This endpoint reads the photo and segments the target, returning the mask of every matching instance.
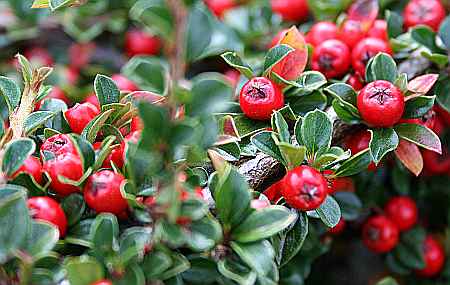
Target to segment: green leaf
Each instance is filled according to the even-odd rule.
[[[425,262],[423,250],[423,246],[426,235],[426,231],[422,228],[416,227],[402,234],[400,242],[394,250],[394,254],[398,260],[404,265],[409,268],[414,269],[423,269],[425,266]]]
[[[149,0],[141,0],[136,2],[130,10],[129,14],[131,19],[138,21],[142,23],[153,31],[157,34],[163,37],[167,40],[173,36],[173,17],[166,5],[165,1],[159,0],[147,1]]]
[[[375,284],[377,285],[398,285],[397,281],[394,278],[390,277],[386,277],[384,278],[380,281]]]
[[[27,58],[20,54],[18,54],[15,56],[20,66],[20,70],[25,83],[31,83],[33,70],[31,64],[28,60]]]
[[[318,110],[316,110],[311,112],[307,113],[303,120],[301,127],[301,135],[302,141],[310,153],[314,153],[326,150],[330,147],[331,143],[333,127],[331,120],[325,112]]]
[[[288,97],[287,102],[294,112],[298,115],[304,115],[309,112],[317,109],[321,110],[325,109],[327,103],[327,99],[326,95],[319,91],[315,91],[312,93],[304,96],[298,97]]]
[[[2,164],[2,170],[6,175],[11,176],[22,166],[24,162],[30,155],[34,153],[36,147],[34,141],[28,138],[22,138],[11,141],[7,144],[3,155]]]
[[[437,82],[435,90],[437,97],[436,95],[436,100],[439,105],[448,112],[450,113],[450,78],[446,76],[444,76]]]
[[[12,80],[6,77],[0,76],[0,93],[3,95],[8,107],[9,111],[11,114],[14,110],[19,104],[21,96],[21,92],[19,86]]]
[[[341,209],[342,217],[343,217],[345,221],[351,221],[355,220],[360,216],[362,209],[363,206],[361,201],[358,196],[354,193],[350,192],[338,192],[334,194],[334,197],[338,203]]]
[[[56,113],[49,111],[38,111],[31,113],[26,119],[24,125],[25,135],[29,135],[35,131],[40,127],[43,125],[50,119],[56,115]]]
[[[278,160],[279,161],[283,161],[283,158],[277,145],[272,136],[273,133],[268,131],[264,131],[256,134],[251,137],[250,140],[259,150],[268,155]]]
[[[114,283],[114,284],[121,285],[126,285],[130,284],[137,285],[145,285],[145,278],[143,270],[141,269],[139,265],[135,264],[130,264],[125,270],[125,274],[120,279],[116,279]]]
[[[349,159],[347,160],[336,170],[335,175],[337,177],[342,177],[351,176],[359,173],[366,170],[372,159],[369,148],[365,150],[360,152],[354,155]]]
[[[294,81],[287,81],[285,80],[277,74],[274,74],[277,79],[282,80],[286,84],[293,86],[293,88],[289,89],[286,94],[287,97],[301,97],[305,95],[311,94],[313,92],[318,90],[326,84],[327,80],[325,76],[321,73],[317,71],[304,71],[299,78]]]
[[[115,83],[111,78],[104,75],[99,74],[95,77],[94,84],[94,89],[97,97],[101,106],[113,103],[118,103],[120,98],[120,91]]]
[[[171,267],[173,263],[172,259],[169,254],[163,251],[157,250],[153,250],[145,256],[142,265],[143,270],[144,268],[144,273],[147,279],[155,279],[161,274],[167,270]]]
[[[241,223],[233,230],[232,235],[233,239],[239,242],[253,242],[267,238],[275,234],[284,229],[296,220],[296,215],[292,213],[285,207],[273,205],[259,210],[254,211]]]
[[[322,204],[316,211],[323,223],[327,226],[331,228],[335,227],[338,224],[341,217],[341,211],[339,205],[336,201],[332,196],[328,195],[324,202]]]
[[[357,94],[353,87],[345,83],[335,83],[326,87],[324,90],[334,97],[334,98],[342,100],[347,102],[354,106],[356,106]]]
[[[187,241],[188,244],[191,249],[197,252],[209,250],[213,248],[222,238],[222,229],[220,224],[218,221],[211,217],[206,216],[206,217],[191,224],[191,229],[190,235]]]
[[[224,59],[227,64],[236,69],[242,74],[248,78],[250,78],[249,79],[253,77],[253,72],[251,68],[245,63],[242,60],[237,54],[236,52],[227,52],[223,54],[220,56]]]
[[[403,118],[419,118],[423,116],[433,107],[435,100],[436,96],[419,96],[406,101],[405,104],[405,109],[403,114]]]
[[[397,66],[395,62],[391,56],[385,53],[379,53],[371,59],[367,65],[366,70],[366,82],[370,82],[378,80],[385,80],[394,83],[397,78],[398,74]]]
[[[171,268],[160,275],[160,279],[165,280],[182,273],[183,272],[187,270],[188,270],[190,265],[188,260],[182,255],[177,253],[172,253],[172,258],[173,264]]]
[[[136,82],[141,89],[163,95],[167,95],[167,89],[168,85],[167,82],[168,74],[167,65],[161,59],[154,57],[135,56],[122,68],[121,73],[132,81]]]
[[[85,203],[82,195],[74,193],[70,195],[63,199],[61,203],[61,207],[62,207],[66,215],[68,224],[70,226],[77,224],[80,220],[86,208],[86,204]]]
[[[438,33],[443,42],[449,51],[450,49],[450,16],[447,16],[443,22],[441,24],[439,28],[439,32]]]
[[[255,283],[257,276],[256,272],[252,271],[240,264],[236,262],[232,261],[228,259],[223,259],[218,262],[218,271],[225,277],[234,281],[240,285],[251,285]]]
[[[90,233],[94,249],[100,253],[107,253],[112,251],[116,247],[117,239],[119,232],[119,227],[116,216],[112,214],[106,213],[100,213],[95,219],[91,227],[91,233]]]
[[[231,242],[231,247],[237,254],[249,267],[260,275],[265,276],[272,268],[272,262],[275,254],[271,244],[266,240],[262,240],[262,241],[250,243],[245,243]]]
[[[233,116],[234,121],[240,137],[241,139],[249,136],[255,133],[268,127],[270,126],[265,122],[263,121],[258,121],[252,120],[247,117],[244,115],[236,115],[238,116]]]
[[[95,161],[95,152],[92,145],[86,139],[81,136],[75,134],[71,134],[70,137],[76,148],[78,153],[79,153],[84,167],[84,171],[88,171],[86,170],[93,165]]]
[[[285,163],[288,169],[292,169],[300,165],[301,165],[305,158],[306,154],[306,147],[302,146],[296,146],[291,144],[280,142],[279,144],[278,142],[278,147]]]
[[[276,257],[279,265],[282,266],[286,265],[301,249],[306,238],[308,234],[308,218],[305,212],[301,213],[299,211],[298,217],[293,227],[286,230],[279,234],[279,239],[278,246],[274,248],[276,248]],[[277,237],[273,238],[276,239]]]
[[[282,60],[290,53],[294,51],[294,49],[288,45],[282,44],[274,47],[269,50],[265,57],[263,72],[263,73],[267,75],[274,66]]]
[[[441,143],[439,137],[431,130],[424,126],[416,124],[400,124],[395,126],[395,130],[400,137],[401,138],[411,142],[419,146],[424,148],[438,153],[442,153]]]
[[[132,227],[128,228],[121,234],[120,239],[120,250],[119,250],[121,257],[123,263],[127,264],[136,257],[144,254],[145,248],[148,245],[150,245],[152,236],[152,229],[145,227],[139,227],[135,226],[137,227]]]
[[[87,140],[88,141],[92,143],[94,142],[96,138],[98,133],[109,117],[114,111],[115,110],[111,109],[97,115],[94,119],[89,122],[83,130],[81,134],[81,136]]]
[[[59,239],[59,234],[58,229],[54,225],[49,223],[45,221],[33,221],[31,225],[31,231],[27,238],[27,240],[24,250],[30,255],[34,257],[39,255],[43,255],[49,253],[55,246]]]
[[[358,109],[353,105],[349,103],[339,99],[333,99],[332,104],[333,108],[339,118],[343,121],[349,124],[357,124],[361,122],[361,117],[360,117]]]
[[[182,273],[182,277],[184,281],[188,284],[213,284],[216,280],[218,275],[217,266],[216,262],[209,258],[201,256],[190,256],[189,260],[191,264],[191,268],[188,270]]]
[[[273,130],[277,132],[279,136],[280,141],[283,142],[289,143],[290,141],[290,137],[289,128],[287,123],[283,116],[279,111],[275,111],[272,116],[272,126]]]
[[[206,9],[203,6],[197,5],[191,11],[188,18],[186,30],[186,57],[189,62],[192,62],[202,57],[210,43],[212,39],[213,29],[213,24],[208,16]]]
[[[385,12],[385,16],[387,24],[387,30],[389,38],[395,38],[402,34],[403,32],[403,19],[401,15],[396,12],[388,10]]]
[[[371,134],[371,140],[369,144],[370,154],[371,152],[372,159],[377,166],[378,164],[387,153],[396,149],[399,143],[399,138],[396,132],[391,128],[381,128],[379,129],[374,129],[370,130]]]
[[[436,40],[436,33],[429,27],[424,25],[420,25],[411,29],[411,35],[412,39],[426,47],[432,52],[439,52],[442,50],[441,49],[437,47],[435,40]]]
[[[67,278],[71,285],[90,285],[95,282],[104,278],[104,274],[102,266],[95,258],[85,255],[78,257],[69,257],[65,260],[64,264],[64,268],[67,272]]]
[[[429,53],[428,51],[424,50],[422,51],[421,51],[420,55],[424,57],[433,63],[437,65],[441,68],[442,68],[449,63],[449,59],[447,55],[446,54],[434,53]]]

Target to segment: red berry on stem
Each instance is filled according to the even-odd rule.
[[[348,78],[346,83],[352,86],[354,90],[358,91],[362,89],[364,86],[364,82],[358,74],[353,74]]]
[[[386,216],[380,215],[369,218],[363,226],[362,236],[363,238],[363,243],[372,251],[378,253],[385,253],[390,251],[398,244],[399,236],[399,231],[396,225],[389,219]]]
[[[331,39],[335,39],[337,38],[338,30],[336,24],[332,22],[322,21],[323,22],[318,22],[313,25],[305,38],[307,42],[314,46],[318,45],[327,40]]]
[[[45,140],[40,149],[41,157],[45,157],[44,152],[49,152],[56,156],[69,153],[78,156],[78,152],[75,146],[67,134],[57,134],[52,136]]]
[[[367,33],[368,37],[377,38],[387,42],[389,40],[388,36],[387,27],[387,22],[384,20],[379,19],[375,20],[372,26]]]
[[[96,106],[90,103],[82,103],[80,104],[78,103],[64,112],[64,115],[69,125],[74,133],[81,134],[83,130],[86,126],[90,122],[100,113]]]
[[[444,19],[446,15],[445,9],[440,0],[411,0],[405,8],[403,13],[404,19],[404,24],[405,28],[409,28],[418,25],[426,25],[435,31],[438,30],[441,23]]]
[[[245,115],[251,119],[260,120],[266,120],[270,119],[272,112],[281,108],[284,106],[284,97],[280,88],[270,80],[264,77],[256,77],[249,80],[242,88],[240,94],[240,106]]]
[[[357,97],[357,107],[363,120],[369,125],[375,127],[391,127],[397,123],[402,117],[405,105],[404,97],[400,89],[388,81],[382,80],[377,80],[366,85],[359,93]]]
[[[134,91],[138,91],[139,89],[137,85],[132,81],[126,77],[120,74],[115,74],[111,76],[111,78],[116,84],[119,89],[119,90],[124,91],[132,92]]]
[[[312,61],[312,68],[323,73],[327,78],[333,78],[340,77],[347,73],[350,66],[350,52],[347,46],[342,42],[338,40],[331,39],[324,42],[320,44],[314,49]]]
[[[390,218],[392,222],[394,222],[397,226],[400,231],[405,231],[413,227],[417,223],[418,215],[418,211],[417,206],[414,200],[408,197],[404,196],[399,196],[390,199],[385,206],[385,210],[386,216]]]
[[[36,182],[36,183],[41,184],[42,182],[42,167],[41,163],[39,159],[33,156],[30,156],[25,160],[23,165],[12,175],[12,179],[13,178],[17,177],[20,173],[26,173],[32,176]]]
[[[70,153],[66,153],[60,155],[53,159],[48,160],[44,162],[43,167],[44,171],[48,173],[49,177],[51,178],[51,182],[50,187],[58,194],[62,196],[66,196],[73,193],[79,192],[79,188],[73,185],[62,183],[58,178],[58,176],[62,176],[74,181],[78,181],[82,177],[83,173],[83,167],[80,157]]]
[[[217,17],[222,18],[227,11],[237,6],[237,4],[235,0],[204,0],[204,1],[206,5]]]
[[[433,277],[439,274],[442,270],[444,266],[445,260],[445,253],[443,248],[441,244],[431,236],[429,234],[425,239],[423,246],[425,264],[425,268],[415,271],[417,275],[424,277],[429,277],[427,278]]]
[[[318,170],[308,166],[300,166],[288,171],[284,179],[284,185],[282,188],[282,194],[288,204],[294,208],[304,211],[314,210],[318,208],[326,198],[328,185],[326,180]]]
[[[369,144],[371,139],[371,135],[369,131],[368,130],[364,130],[355,133],[350,136],[347,137],[345,141],[345,147],[351,150],[352,155],[354,155],[360,152],[369,148]],[[371,162],[368,167],[369,172],[370,171],[374,171],[376,169],[376,165],[372,162]]]
[[[308,16],[309,11],[308,10],[308,5],[307,0],[271,0],[271,6],[273,12],[278,14],[282,17],[284,21],[288,21],[299,22],[306,19]]]
[[[132,57],[138,55],[154,55],[158,54],[160,50],[162,45],[160,39],[156,36],[150,35],[144,31],[136,29],[132,29],[126,33],[125,38],[125,50],[128,56]]]
[[[110,170],[102,170],[91,175],[88,179],[84,187],[84,197],[89,207],[93,209],[98,213],[107,212],[117,215],[121,214],[128,206],[127,200],[122,195],[120,191],[121,185],[125,182],[125,178],[121,175]]]
[[[366,66],[370,59],[374,56],[381,52],[387,53],[388,54],[392,54],[391,48],[390,48],[388,43],[380,39],[376,38],[365,38],[356,45],[352,51],[352,66],[356,73],[357,73],[363,77],[365,76],[365,72]]]
[[[60,237],[64,237],[66,233],[67,225],[67,221],[66,216],[63,210],[59,204],[53,199],[49,197],[33,197],[28,199],[27,205],[30,210],[30,214],[34,219],[47,221],[54,225],[59,229]]]
[[[101,108],[100,104],[97,97],[95,93],[93,93],[89,95],[82,101],[85,103],[89,103],[97,107],[98,110],[102,109]]]
[[[363,29],[362,24],[360,21],[352,20],[346,20],[340,27],[338,30],[338,39],[345,43],[351,50],[354,47],[365,37],[366,33]]]

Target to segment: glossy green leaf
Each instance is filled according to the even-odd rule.
[[[115,110],[110,109],[97,115],[94,119],[89,122],[83,130],[81,134],[82,137],[84,138],[88,141],[92,143],[94,142],[96,138],[98,133],[109,117],[114,111]]]
[[[365,150],[360,152],[354,155],[349,159],[347,160],[336,170],[335,175],[336,177],[340,177],[351,176],[359,173],[366,170],[372,159],[369,148]]]
[[[28,138],[22,138],[11,141],[7,144],[3,155],[2,162],[2,170],[6,175],[10,176],[16,172],[23,164],[26,159],[34,152],[36,147],[34,141]]]
[[[436,96],[420,96],[406,101],[405,104],[405,109],[403,114],[403,118],[419,118],[423,116],[433,107],[435,100]]]
[[[296,146],[291,144],[280,142],[279,144],[278,142],[278,147],[285,163],[288,169],[292,169],[302,164],[306,156],[306,147],[302,146]]]
[[[189,62],[195,61],[197,59],[202,57],[211,41],[213,30],[213,24],[208,16],[206,9],[202,6],[196,5],[191,11],[188,18],[186,30],[186,57]]]
[[[450,113],[450,79],[448,76],[444,76],[437,82],[435,90],[437,97],[436,95],[436,100],[439,105],[448,112]]]
[[[395,130],[399,136],[401,138],[411,142],[419,146],[424,148],[438,153],[442,153],[441,143],[439,137],[431,130],[424,126],[416,124],[408,124],[400,124],[395,126]]]
[[[135,56],[127,62],[121,71],[122,74],[131,80],[137,83],[137,84],[141,89],[163,95],[166,95],[168,85],[167,81],[168,75],[167,65],[161,59],[154,57]]]
[[[275,247],[276,251],[276,258],[279,265],[282,266],[286,265],[301,249],[306,238],[308,234],[308,218],[306,213],[298,213],[298,217],[294,225],[290,228],[280,233],[278,237],[274,237],[274,239],[278,239],[278,246]]]
[[[346,221],[351,221],[355,220],[360,216],[362,209],[363,206],[361,201],[357,195],[355,193],[351,192],[338,192],[333,195],[334,199],[335,198],[339,205],[341,209],[342,216],[345,220]]]
[[[9,110],[9,113],[13,112],[14,110],[18,105],[20,101],[21,96],[21,92],[19,87],[14,81],[9,78],[1,76],[0,77],[0,92],[1,94],[4,98]]]
[[[386,277],[384,278],[380,281],[375,284],[377,285],[398,285],[397,281],[394,278],[390,277]]]
[[[387,25],[387,30],[389,38],[395,38],[401,34],[403,33],[403,19],[401,15],[396,12],[388,10],[385,13]]]
[[[251,137],[250,140],[259,150],[268,155],[278,160],[279,161],[283,161],[283,158],[277,145],[272,136],[272,132],[267,131],[263,131],[256,134]]]
[[[26,244],[24,250],[30,255],[34,257],[40,255],[46,254],[50,252],[56,244],[59,239],[59,232],[57,227],[45,221],[33,221],[31,225],[31,230],[29,235],[28,235]]]
[[[242,74],[248,78],[252,78],[253,76],[253,72],[249,65],[245,63],[244,63],[242,59],[238,56],[236,52],[227,52],[221,55],[221,56],[225,61],[227,64],[236,69]]]
[[[95,79],[94,82],[94,89],[97,97],[101,106],[102,106],[113,103],[118,103],[120,98],[120,91],[115,83],[111,78],[104,75],[98,74]]]
[[[65,260],[64,267],[67,272],[67,278],[71,285],[90,285],[95,282],[104,278],[103,267],[95,258],[85,255],[78,257],[69,257]]]
[[[65,212],[68,224],[70,226],[74,225],[79,222],[86,208],[86,204],[85,203],[82,195],[74,193],[64,198],[61,203],[61,206]]]
[[[142,23],[156,33],[164,38],[168,39],[172,36],[173,28],[173,17],[168,8],[164,0],[154,0],[150,1],[146,0],[140,0],[135,3],[130,10],[129,14],[131,19],[138,21]]]
[[[367,65],[366,70],[366,82],[370,82],[378,80],[385,80],[394,83],[397,78],[398,74],[397,66],[395,62],[391,56],[385,53],[379,53],[371,59]]]
[[[271,270],[272,266],[272,262],[275,254],[271,244],[266,240],[262,240],[262,241],[250,243],[245,243],[231,242],[231,247],[237,254],[249,267],[260,275],[265,275]]]
[[[323,223],[327,226],[331,228],[335,227],[338,224],[341,217],[341,211],[339,205],[333,197],[329,195],[321,205],[316,211]]]
[[[91,227],[91,236],[93,245],[96,251],[100,253],[107,253],[112,251],[116,246],[117,239],[119,232],[119,228],[116,216],[112,214],[106,213],[98,214]]]
[[[256,272],[250,270],[242,265],[227,259],[218,261],[218,270],[221,274],[227,278],[232,280],[241,285],[251,285],[255,283],[257,276]]]
[[[147,279],[155,279],[161,274],[167,270],[172,266],[173,262],[171,256],[165,252],[157,250],[153,250],[148,254],[145,257],[143,261],[142,266],[145,275]]]
[[[379,163],[386,154],[396,149],[399,143],[399,138],[397,134],[394,129],[390,128],[381,128],[377,129],[370,129],[371,135],[371,140],[369,144],[370,154],[371,152],[372,159],[377,166]]]
[[[354,107],[356,104],[357,93],[353,88],[353,87],[345,83],[335,83],[326,87],[324,90],[334,97],[334,98],[343,100],[353,105]]]
[[[265,57],[264,66],[263,71],[264,69],[264,74],[268,74],[273,67],[282,60],[290,53],[294,51],[295,50],[291,47],[287,45],[282,44],[274,47],[269,50]]]
[[[438,33],[443,42],[448,50],[450,50],[450,16],[447,16],[441,24],[439,28],[439,32]]]
[[[325,112],[318,110],[314,110],[316,111],[309,112],[303,119],[301,127],[301,134],[302,140],[305,145],[307,149],[310,153],[314,153],[328,149],[330,147],[331,143],[333,127],[331,120]]]
[[[275,111],[272,116],[272,128],[278,135],[280,141],[283,142],[289,143],[290,141],[290,136],[288,124],[281,113],[277,111]]]

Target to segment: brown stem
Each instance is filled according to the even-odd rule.
[[[26,84],[22,95],[20,104],[18,108],[14,112],[10,114],[10,127],[12,131],[13,135],[12,134],[12,139],[16,139],[22,137],[24,134],[24,124],[26,119],[33,110],[35,101],[37,94],[28,84]]]

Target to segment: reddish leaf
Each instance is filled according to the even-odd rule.
[[[161,103],[165,101],[166,97],[162,96],[152,92],[146,91],[136,91],[129,94],[130,97],[137,100],[145,100],[153,104],[157,104]]]
[[[226,115],[228,116],[223,117],[222,121],[223,123],[222,128],[222,132],[224,135],[231,136],[237,138],[239,138],[240,137],[234,121],[234,120],[232,116]]]
[[[359,0],[352,4],[348,10],[348,14],[347,19],[349,20],[353,20],[361,22],[361,26],[363,31],[367,32],[370,28],[377,17],[379,11],[378,0]]]
[[[409,91],[415,93],[426,94],[433,86],[436,82],[439,76],[438,74],[428,74],[420,76],[419,76],[415,78],[409,82],[407,87]]]
[[[288,55],[282,60],[273,67],[272,71],[276,73],[286,80],[295,80],[301,75],[305,68],[308,60],[308,51],[307,46],[305,40],[303,36],[298,30],[295,26],[294,26],[285,33],[283,38],[280,40],[279,44],[285,44],[295,49],[295,50]]]
[[[423,158],[418,146],[412,143],[405,140],[400,140],[399,144],[395,152],[397,157],[407,169],[409,169],[414,175],[418,176],[422,172],[423,166]]]

